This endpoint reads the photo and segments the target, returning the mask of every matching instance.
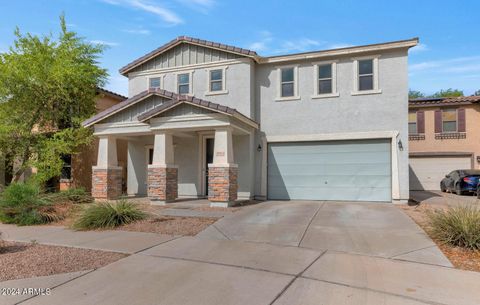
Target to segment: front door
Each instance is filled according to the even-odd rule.
[[[214,138],[207,138],[205,142],[205,156],[204,161],[205,159],[205,163],[204,165],[205,169],[204,174],[205,172],[205,178],[204,176],[205,182],[204,184],[205,188],[204,193],[207,197],[208,195],[208,164],[209,164],[213,163],[214,151]]]

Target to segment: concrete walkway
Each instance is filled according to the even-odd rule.
[[[444,256],[421,230],[397,208],[386,204],[314,202],[268,202],[246,208],[222,219],[196,237],[172,238],[102,268],[56,285],[50,296],[39,296],[20,302],[20,304],[125,305],[180,304],[213,304],[312,305],[365,304],[414,305],[427,304],[480,305],[480,273],[452,269]],[[10,304],[4,299],[0,298],[0,304]]]
[[[175,236],[150,233],[120,231],[116,230],[94,231],[75,231],[59,226],[30,226],[18,227],[14,225],[10,225],[0,224],[0,232],[2,232],[2,239],[9,241],[30,242],[34,241],[41,244],[83,248],[131,254],[144,250],[176,238]]]

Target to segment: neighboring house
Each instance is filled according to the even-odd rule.
[[[408,128],[406,119],[408,111],[408,78],[407,65],[408,49],[418,44],[418,39],[288,55],[262,57],[253,51],[188,37],[179,37],[127,65],[119,71],[129,79],[129,99],[85,121],[84,126],[93,126],[99,141],[99,156],[93,175],[93,196],[97,198],[114,198],[121,194],[119,175],[123,169],[117,159],[126,157],[118,150],[118,139],[128,140],[127,165],[127,194],[131,196],[148,196],[163,203],[182,197],[209,198],[213,205],[227,206],[237,199],[279,199],[379,201],[386,202],[408,200]]]
[[[410,100],[409,105],[409,132],[410,154],[410,190],[440,190],[440,181],[450,172],[457,169],[480,169],[480,96],[470,96],[468,97],[444,98],[426,98]]]
[[[61,190],[65,190],[72,186],[77,187],[82,187],[89,191],[91,190],[91,186],[92,166],[96,164],[98,147],[98,139],[96,139],[92,146],[84,148],[82,152],[76,155],[63,157],[65,164],[61,177],[53,179],[48,183],[50,187],[56,188]],[[97,87],[96,113],[101,112],[127,99],[126,97],[110,91]],[[4,160],[0,164],[0,188],[10,182],[12,178],[12,173],[15,169],[14,163]],[[120,140],[118,142],[119,151],[126,151],[127,147],[127,143]],[[35,168],[27,170],[21,180],[35,172]],[[120,164],[126,164],[126,157],[119,159]],[[126,170],[123,174],[123,181],[126,181]]]

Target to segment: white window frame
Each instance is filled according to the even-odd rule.
[[[176,73],[175,74],[175,91],[178,95],[179,93],[179,87],[178,80],[178,76],[182,74],[189,74],[189,93],[188,91],[187,95],[193,95],[193,76],[194,70],[191,70],[187,71],[179,71]]]
[[[352,58],[353,62],[353,90],[351,95],[358,95],[379,94],[382,92],[379,88],[379,59],[380,55],[373,55],[369,56]],[[358,89],[359,85],[359,72],[358,65],[360,60],[373,60],[373,90],[363,90],[361,91]]]
[[[164,89],[164,82],[165,74],[161,75],[154,75],[147,77],[147,88],[150,89],[153,87],[150,87],[150,79],[155,78],[159,78],[160,80],[160,87],[158,88],[163,89]]]
[[[228,90],[226,90],[226,70],[228,69],[228,65],[224,67],[215,67],[209,68],[205,70],[207,73],[207,89],[205,93],[206,96],[213,95],[219,95],[228,94]],[[213,70],[222,70],[222,90],[218,91],[211,91],[211,71],[215,71]]]
[[[332,61],[327,61],[317,62],[313,63],[314,67],[313,77],[314,83],[314,92],[312,96],[311,97],[312,99],[316,99],[333,97],[337,97],[339,96],[339,92],[337,90],[337,64],[338,60],[334,60]],[[331,93],[319,94],[319,80],[320,80],[318,75],[319,73],[319,66],[327,65],[330,64],[332,69],[332,77],[331,75],[332,83],[332,91]]]
[[[283,66],[277,67],[277,94],[276,101],[283,101],[298,100],[301,98],[299,94],[298,87],[299,80],[298,65],[289,65],[287,66]],[[292,68],[295,70],[293,71],[294,77],[294,94],[293,96],[283,97],[281,95],[282,84],[281,73],[282,69]]]

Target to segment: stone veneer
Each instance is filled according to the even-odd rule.
[[[238,167],[234,166],[221,167],[209,166],[208,179],[208,199],[213,202],[220,202],[227,203],[227,206],[234,202],[237,198],[238,186]]]
[[[96,199],[116,199],[122,195],[122,167],[106,168],[101,168],[93,167],[92,172],[92,196]]]
[[[170,202],[175,200],[178,196],[178,168],[174,167],[158,167],[149,165],[148,170],[148,197],[152,200],[156,200],[166,202]]]

